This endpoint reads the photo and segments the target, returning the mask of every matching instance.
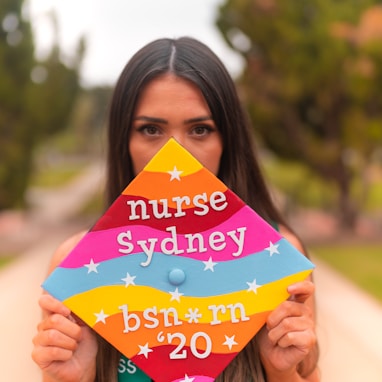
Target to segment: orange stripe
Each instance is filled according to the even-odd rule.
[[[250,317],[250,320],[238,323],[224,322],[218,325],[189,323],[183,321],[182,325],[165,328],[161,326],[154,329],[145,328],[142,324],[138,331],[123,333],[124,327],[122,313],[111,316],[106,319],[107,324],[98,323],[92,328],[129,358],[135,356],[139,351],[138,345],[144,345],[148,342],[150,348],[167,344],[167,337],[165,342],[159,342],[157,337],[161,330],[166,335],[170,333],[180,332],[184,334],[187,340],[185,346],[189,346],[192,335],[197,332],[203,332],[208,334],[212,340],[212,353],[228,353],[237,352],[241,350],[258,331],[264,324],[270,312],[261,312]],[[225,334],[229,337],[235,335],[234,341],[239,344],[233,346],[230,351],[228,345],[222,345],[225,341]],[[142,314],[138,312],[134,312],[140,317],[142,323],[143,321]],[[199,344],[200,348],[204,347],[204,342],[202,339]],[[179,345],[175,340],[173,345]]]
[[[176,180],[176,179],[170,182],[170,174],[150,172],[142,171],[126,188],[122,193],[124,195],[140,196],[152,200],[158,200],[162,198],[167,198],[169,202],[169,206],[176,209],[176,203],[172,202],[171,199],[176,196],[189,196],[191,200],[196,195],[206,193],[208,198],[208,199],[213,192],[220,191],[224,193],[228,188],[219,180],[211,175],[206,169],[202,168],[201,170],[188,176],[181,177],[181,181]],[[184,206],[184,208],[191,208],[195,207],[192,203],[188,206]]]

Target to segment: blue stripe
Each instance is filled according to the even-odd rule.
[[[174,269],[182,269],[186,275],[185,281],[178,286],[178,290],[186,296],[204,297],[225,294],[248,289],[247,282],[252,282],[255,278],[258,285],[263,285],[296,273],[314,268],[313,264],[301,254],[285,239],[281,239],[277,244],[279,253],[271,256],[266,250],[232,261],[217,262],[212,273],[209,269],[204,272],[204,263],[198,260],[177,256],[171,256],[160,253],[154,253],[150,266],[143,267],[139,264],[147,260],[147,256],[143,253],[130,255],[109,260],[101,263],[98,267],[98,273],[93,272],[89,273],[87,267],[77,268],[56,268],[44,283],[43,288],[60,300],[64,300],[74,295],[99,287],[115,285],[125,285],[124,279],[127,273],[135,277],[135,285],[149,286],[165,292],[174,291],[177,286],[170,283],[168,276],[169,272]]]

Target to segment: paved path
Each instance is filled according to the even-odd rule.
[[[9,251],[12,247],[17,252],[20,248],[24,248],[24,253],[10,265],[0,271],[0,382],[41,382],[40,372],[31,359],[32,339],[36,331],[36,326],[40,318],[40,312],[37,301],[41,293],[40,286],[46,276],[49,260],[55,250],[62,241],[80,230],[88,228],[85,222],[78,223],[78,219],[72,219],[89,198],[99,190],[103,191],[103,171],[100,165],[96,164],[91,166],[72,182],[59,190],[49,192],[42,190],[33,190],[29,196],[35,211],[27,215],[23,222],[21,218],[9,219],[13,223],[14,229],[2,221],[0,227],[6,232],[6,236],[0,236],[0,252]]]
[[[315,279],[317,294],[318,330],[321,352],[320,362],[323,382],[382,382],[382,305],[338,274],[314,258],[317,267],[315,274]]]
[[[317,288],[318,329],[321,352],[320,366],[322,371],[322,382],[382,382],[382,306],[323,264],[314,259],[317,266],[315,277]],[[24,255],[0,272],[0,354],[1,382],[41,382],[41,377],[39,371],[30,358],[32,347],[31,340],[35,332],[40,313],[36,302],[41,291],[39,286],[44,279],[49,258],[61,241],[79,229],[74,225],[57,223],[57,215],[50,213],[56,205],[63,211],[68,211],[64,203],[71,204],[70,199],[76,195],[73,188],[68,188],[66,193],[62,194],[63,199],[51,201],[51,208],[47,210],[43,220],[50,226],[42,240],[26,250]],[[82,195],[88,195],[100,184],[99,172],[93,170],[93,175],[87,173],[85,182],[81,182]]]
[[[40,372],[31,360],[32,340],[40,315],[37,299],[41,293],[40,285],[45,277],[50,256],[61,241],[68,237],[69,231],[54,234],[30,250],[0,273],[0,300],[1,304],[0,311],[0,382],[41,382]]]

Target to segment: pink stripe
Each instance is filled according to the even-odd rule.
[[[271,240],[274,243],[281,239],[280,234],[267,224],[247,206],[244,207],[222,224],[201,233],[204,240],[204,246],[208,251],[189,253],[186,252],[189,246],[189,240],[183,235],[177,235],[178,248],[185,251],[177,256],[180,256],[205,261],[212,257],[214,261],[227,261],[250,255],[263,250],[268,247]],[[126,248],[117,242],[117,237],[119,234],[130,230],[132,234],[132,240],[126,240],[135,246],[131,253],[138,253],[143,252],[142,247],[136,243],[142,240],[146,241],[149,238],[157,238],[158,240],[155,244],[155,252],[162,252],[160,246],[163,239],[171,237],[170,232],[165,232],[157,230],[144,226],[130,226],[120,227],[102,231],[92,231],[88,233],[71,253],[61,264],[62,267],[73,268],[80,267],[88,263],[91,258],[96,263],[124,256],[119,250]],[[210,247],[209,242],[210,235],[216,232],[221,232],[224,236],[224,242],[227,245],[222,249],[214,250]],[[239,249],[233,238],[226,234],[230,231],[235,231],[235,237],[240,238],[237,228],[246,227],[244,234],[244,246],[239,256],[235,257],[231,254],[237,253]],[[195,240],[195,247],[198,247],[198,240]]]

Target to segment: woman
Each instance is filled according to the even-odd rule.
[[[203,44],[191,38],[174,39],[161,39],[148,44],[135,54],[125,67],[116,85],[110,108],[108,131],[108,163],[107,188],[108,206],[114,201],[125,187],[141,170],[170,137],[174,138],[266,220],[278,228],[282,235],[304,253],[304,247],[288,227],[273,204],[260,171],[252,142],[250,126],[241,107],[233,82],[222,63],[210,49]],[[216,380],[227,382],[272,382],[319,381],[317,366],[318,353],[315,336],[313,283],[309,280],[292,285],[288,288],[291,298],[275,309],[269,316],[267,323]],[[45,293],[39,301],[44,313],[34,340],[33,358],[42,370],[45,382],[110,382],[122,380],[117,374],[120,354],[86,326],[77,321],[64,305]],[[51,271],[81,239],[83,232],[63,244],[52,258]]]

